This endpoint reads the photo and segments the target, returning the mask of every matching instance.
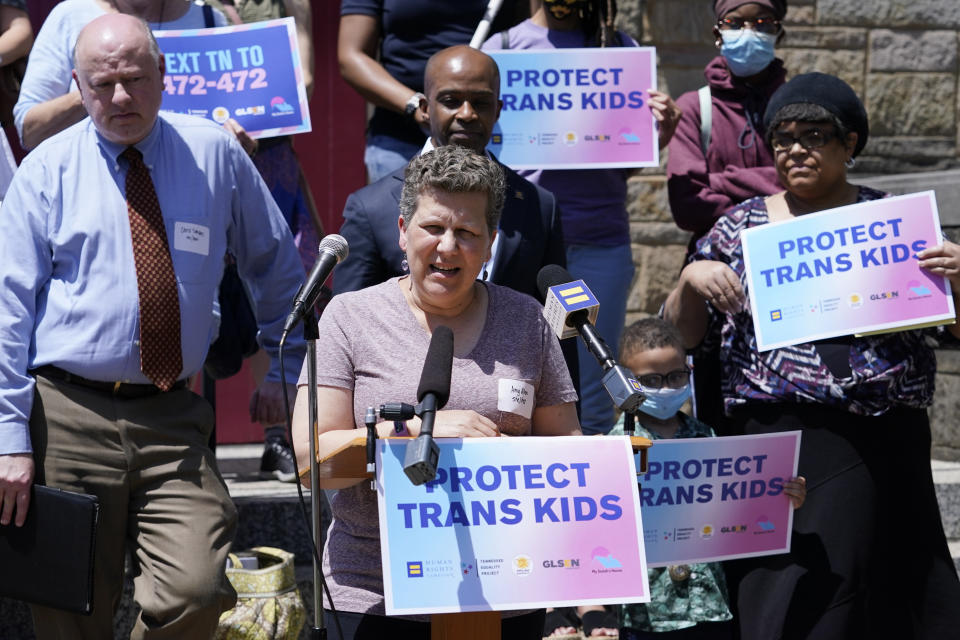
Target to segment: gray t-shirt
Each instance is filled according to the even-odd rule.
[[[333,297],[320,320],[317,347],[318,384],[353,390],[355,426],[362,427],[366,408],[388,402],[416,403],[416,392],[430,339],[409,308],[396,278],[384,283]],[[450,397],[445,409],[471,409],[497,423],[502,433],[517,436],[531,434],[530,418],[508,410],[499,403],[501,380],[516,381],[533,387],[534,406],[551,406],[576,401],[576,395],[558,341],[544,320],[540,307],[532,297],[485,282],[490,299],[482,335],[468,357],[454,358]],[[338,491],[331,504],[333,515],[323,559],[323,569],[337,610],[384,615],[380,544],[376,495],[366,482]],[[305,370],[299,384],[307,384]]]

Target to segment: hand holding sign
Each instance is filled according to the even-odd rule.
[[[717,261],[702,260],[694,262],[685,267],[681,274],[681,286],[686,285],[702,298],[711,304],[720,312],[733,314],[743,310],[746,297],[742,286],[734,270],[724,263]]]
[[[934,273],[948,278],[955,292],[960,285],[960,245],[946,241],[941,244],[921,251],[916,255],[920,259],[919,266]]]

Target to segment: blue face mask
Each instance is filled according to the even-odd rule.
[[[688,384],[680,388],[675,389],[669,388],[654,389],[642,388],[645,399],[640,407],[640,411],[660,420],[665,420],[674,416],[691,394],[691,388]]]
[[[752,29],[743,29],[739,30],[724,30],[720,32],[722,39],[721,53],[725,59],[732,73],[739,77],[750,77],[762,71],[774,60],[774,47],[778,36],[771,34],[760,33]]]

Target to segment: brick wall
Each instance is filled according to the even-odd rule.
[[[776,49],[791,73],[819,71],[840,76],[858,92],[867,109],[871,126],[870,138],[850,178],[863,183],[878,175],[915,174],[895,179],[901,193],[933,187],[938,182],[960,183],[960,172],[942,172],[960,167],[957,126],[960,107],[958,47],[960,40],[960,0],[790,0],[785,25],[787,36]],[[717,53],[711,32],[714,19],[711,0],[619,0],[619,26],[646,45],[656,46],[659,54],[659,86],[675,97],[704,85],[703,67]],[[662,170],[642,170],[630,178],[628,197],[634,260],[637,269],[628,303],[628,321],[656,312],[676,280],[689,236],[673,225],[666,196],[665,179]],[[936,456],[960,460],[960,428],[956,425],[960,402],[960,353],[946,352],[939,355],[938,393],[932,412]],[[937,187],[944,229],[956,240],[960,237],[960,199],[944,192],[942,187]]]

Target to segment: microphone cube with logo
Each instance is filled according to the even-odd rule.
[[[561,340],[579,335],[576,327],[566,321],[573,312],[586,311],[589,324],[595,324],[599,310],[599,302],[582,279],[549,287],[545,297],[543,314],[549,326]]]

